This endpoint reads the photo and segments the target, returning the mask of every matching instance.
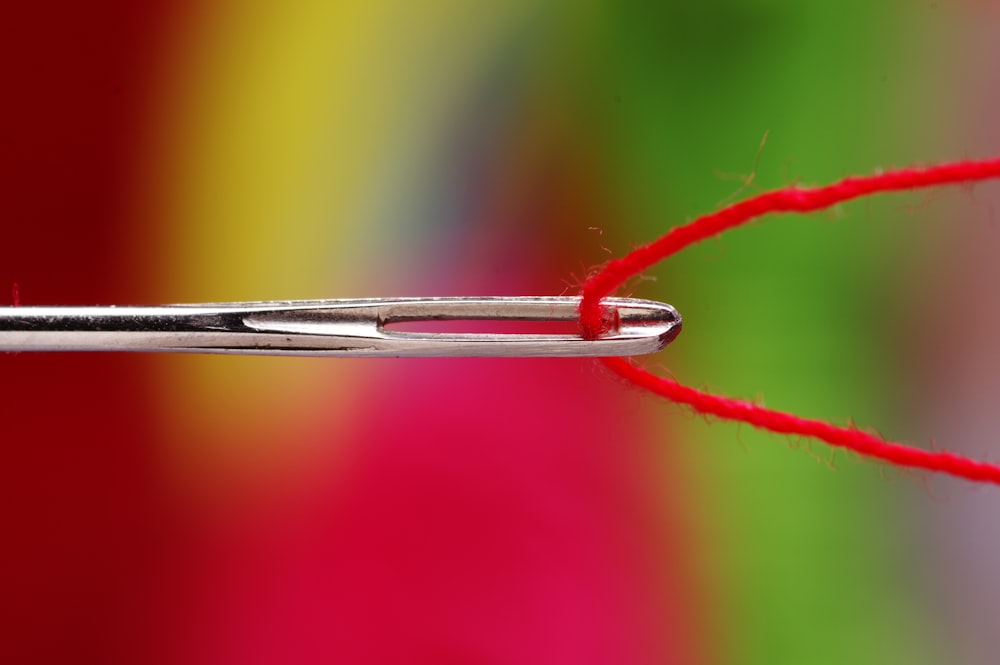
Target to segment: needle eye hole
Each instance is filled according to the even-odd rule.
[[[390,332],[426,334],[487,334],[510,335],[577,335],[580,330],[576,321],[556,319],[536,320],[494,319],[453,319],[449,320],[433,319],[413,319],[411,320],[390,320],[385,323],[384,329]]]

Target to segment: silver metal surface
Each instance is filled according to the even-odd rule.
[[[435,333],[395,331],[385,327],[394,322],[452,320],[511,321],[577,321],[579,297],[457,297],[248,302],[148,307],[0,307],[0,351],[142,351],[277,355],[365,357],[458,357],[625,356],[652,353],[665,347],[681,330],[681,317],[669,304],[629,298],[607,298],[602,306],[616,310],[616,327],[593,341],[574,334]]]

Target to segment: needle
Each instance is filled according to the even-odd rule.
[[[452,298],[393,298],[247,302],[145,307],[0,307],[0,351],[140,351],[355,357],[459,357],[624,356],[651,353],[664,348],[681,330],[681,317],[672,306],[652,301],[627,298],[607,298],[602,303],[616,312],[616,326],[596,339],[585,339],[578,334],[442,333],[403,332],[385,328],[392,322],[449,320],[572,322],[578,318],[579,297],[456,297]]]

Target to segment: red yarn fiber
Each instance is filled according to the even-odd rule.
[[[889,171],[870,176],[849,177],[835,184],[817,188],[788,187],[752,197],[674,228],[660,238],[608,263],[584,283],[580,311],[584,335],[592,339],[608,328],[609,315],[599,302],[629,279],[684,248],[770,213],[798,212],[804,213],[822,210],[843,202],[877,193],[917,189],[1000,178],[1000,158]],[[973,481],[1000,484],[1000,466],[977,461],[950,452],[932,452],[886,441],[865,432],[770,409],[745,401],[709,394],[653,374],[622,358],[606,358],[601,361],[614,372],[634,384],[675,402],[686,405],[701,414],[742,422],[770,431],[812,438],[899,466],[941,472]]]

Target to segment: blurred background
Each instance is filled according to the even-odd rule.
[[[1000,652],[1000,516],[997,490],[897,471],[813,444],[705,421],[619,383],[588,360],[367,360],[24,354],[1,357],[0,657],[4,662],[839,663],[995,663]],[[989,2],[794,2],[790,0],[613,3],[518,0],[502,3],[216,2],[23,3],[7,8],[0,32],[1,288],[20,304],[120,304],[404,295],[571,294],[593,266],[727,201],[789,183],[818,184],[886,167],[1000,154],[1000,11]],[[860,201],[811,218],[776,218],[688,251],[634,284],[633,294],[672,302],[685,316],[685,331],[670,349],[645,363],[680,380],[813,417],[877,427],[885,437],[1000,459],[1000,236],[995,185]]]

